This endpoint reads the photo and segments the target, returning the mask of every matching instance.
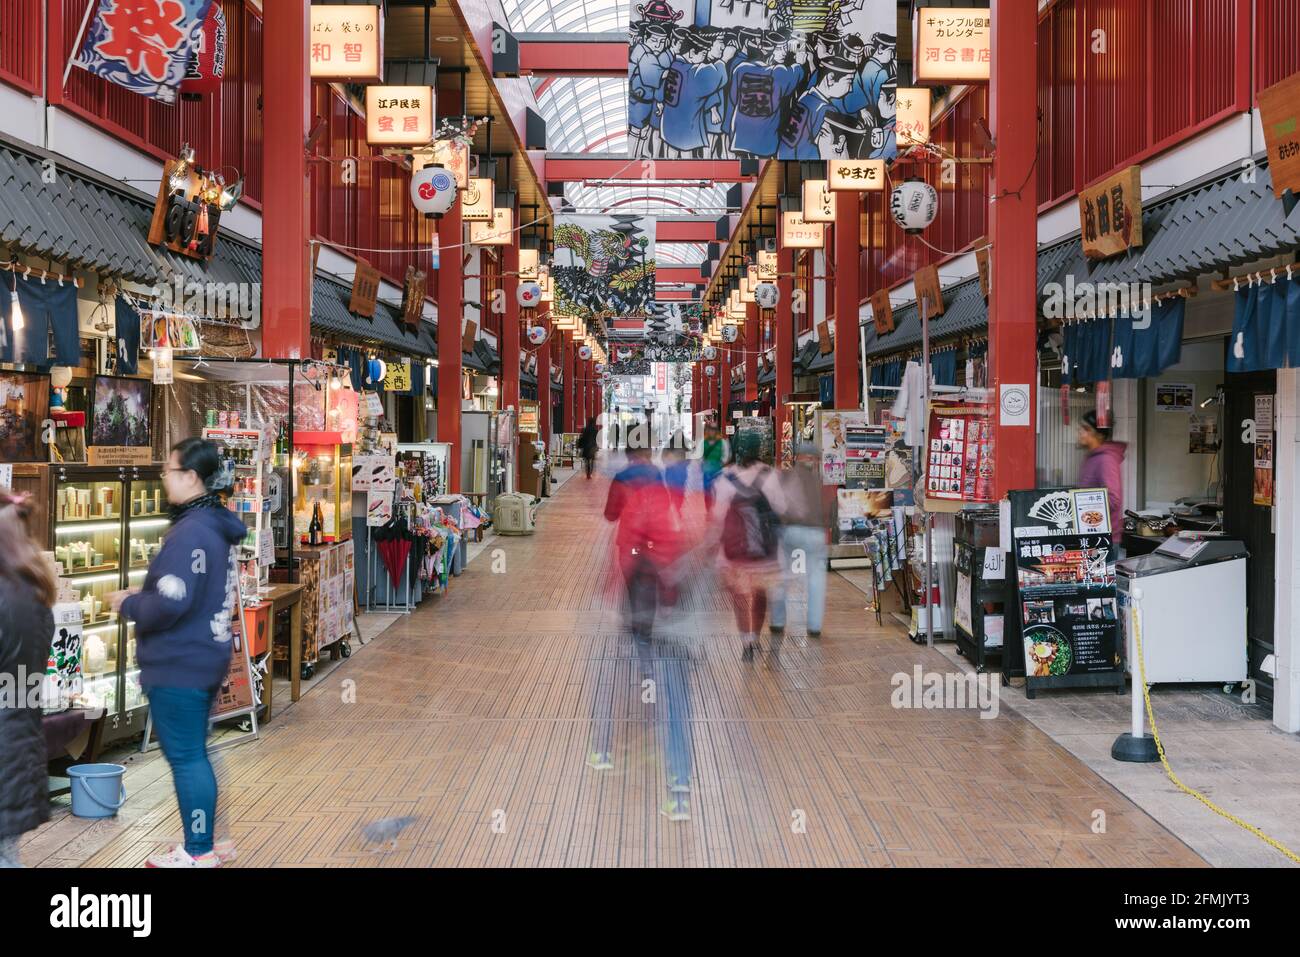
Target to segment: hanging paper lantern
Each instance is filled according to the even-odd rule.
[[[911,179],[896,186],[891,194],[890,210],[895,220],[908,234],[919,233],[931,224],[937,215],[938,195],[934,187],[921,180]]]
[[[705,366],[704,371],[707,377],[712,377],[716,375],[716,367],[711,364]]]
[[[710,361],[716,358],[717,352],[716,348],[712,345],[707,345],[703,348],[702,355],[703,353],[703,358]]]
[[[451,208],[457,197],[457,183],[455,174],[444,166],[430,165],[412,174],[410,186],[411,199],[418,211],[426,215],[441,216]]]
[[[775,308],[779,300],[779,292],[777,286],[772,283],[761,283],[754,287],[754,293],[755,301],[760,308],[765,309],[771,309]]]
[[[606,369],[605,363],[597,362],[595,365],[595,371],[598,373],[603,373]]]
[[[608,382],[612,378],[612,374],[607,371],[602,374],[602,381]]]
[[[206,94],[214,94],[220,90],[224,72],[226,56],[226,22],[221,2],[213,2],[204,21],[196,26],[191,37],[189,55],[185,76],[180,85],[180,92],[185,99],[195,99]]]
[[[722,338],[724,342],[731,343],[736,342],[739,334],[739,327],[733,324],[727,324],[722,327]]]
[[[536,325],[528,328],[527,332],[527,336],[529,343],[536,346],[545,343],[548,337],[548,331],[544,326]]]
[[[590,359],[592,355],[592,351],[589,345],[584,345],[579,347],[578,354],[579,359],[585,361]]]
[[[369,384],[374,385],[383,381],[384,375],[383,364],[379,360],[371,358],[367,361],[366,368],[366,377]]]
[[[531,281],[520,282],[517,289],[517,301],[520,306],[526,308],[536,307],[541,302],[541,287],[539,283]]]

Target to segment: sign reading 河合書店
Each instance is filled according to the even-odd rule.
[[[1261,122],[1269,160],[1269,170],[1275,197],[1281,198],[1286,190],[1300,191],[1300,73],[1296,73],[1258,93]]]
[[[1088,259],[1104,259],[1143,245],[1141,186],[1141,166],[1134,165],[1080,192],[1078,199],[1083,252]]]
[[[361,83],[380,83],[383,78],[383,23],[382,4],[318,4],[311,7],[310,74],[313,79],[348,80]]]
[[[990,76],[991,54],[991,17],[989,8],[921,7],[916,10],[914,26],[913,65],[917,82],[929,85],[987,82]]]

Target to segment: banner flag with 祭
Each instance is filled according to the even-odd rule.
[[[557,215],[551,276],[554,287],[553,312],[585,318],[645,317],[654,297],[655,279],[654,239],[655,219],[638,215]]]
[[[179,87],[185,78],[196,30],[203,25],[215,0],[98,0],[98,7],[88,26],[77,64],[87,71],[142,95],[167,103],[175,103]]]
[[[897,6],[890,0],[633,0],[629,33],[629,134],[633,156],[661,158],[775,158],[783,160],[891,159],[896,156],[895,120]]]

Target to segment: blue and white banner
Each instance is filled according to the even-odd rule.
[[[195,31],[205,20],[214,0],[100,0],[89,26],[76,64],[87,71],[142,95],[167,103],[175,103],[179,85],[185,77]]]

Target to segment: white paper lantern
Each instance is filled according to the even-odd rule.
[[[739,334],[739,327],[733,324],[729,324],[722,327],[722,338],[724,342],[731,343],[736,342]]]
[[[538,325],[529,327],[527,331],[527,338],[531,345],[538,346],[544,344],[548,337],[548,330],[542,326]]]
[[[765,282],[757,285],[754,289],[754,293],[755,301],[760,308],[765,309],[771,309],[775,308],[779,300],[779,292],[776,284]]]
[[[542,290],[539,283],[531,281],[520,282],[517,288],[517,301],[520,306],[526,308],[534,308],[540,303]]]
[[[715,347],[711,345],[706,345],[702,352],[703,358],[710,361],[716,359],[717,351]]]
[[[583,361],[589,360],[592,355],[592,351],[589,345],[583,345],[579,347],[578,354],[578,358]]]
[[[594,367],[597,373],[602,373],[606,371],[606,368],[604,363],[597,362]]]
[[[919,180],[909,180],[895,187],[891,194],[890,208],[894,219],[908,234],[920,233],[933,222],[937,214],[938,202],[938,192],[929,184]]]
[[[452,207],[457,197],[457,181],[454,173],[442,166],[432,165],[425,167],[412,175],[410,186],[411,199],[418,211],[425,214],[440,215],[444,214]]]
[[[710,364],[705,366],[704,373],[705,371],[706,376],[712,377],[716,375],[716,369],[714,365]]]

